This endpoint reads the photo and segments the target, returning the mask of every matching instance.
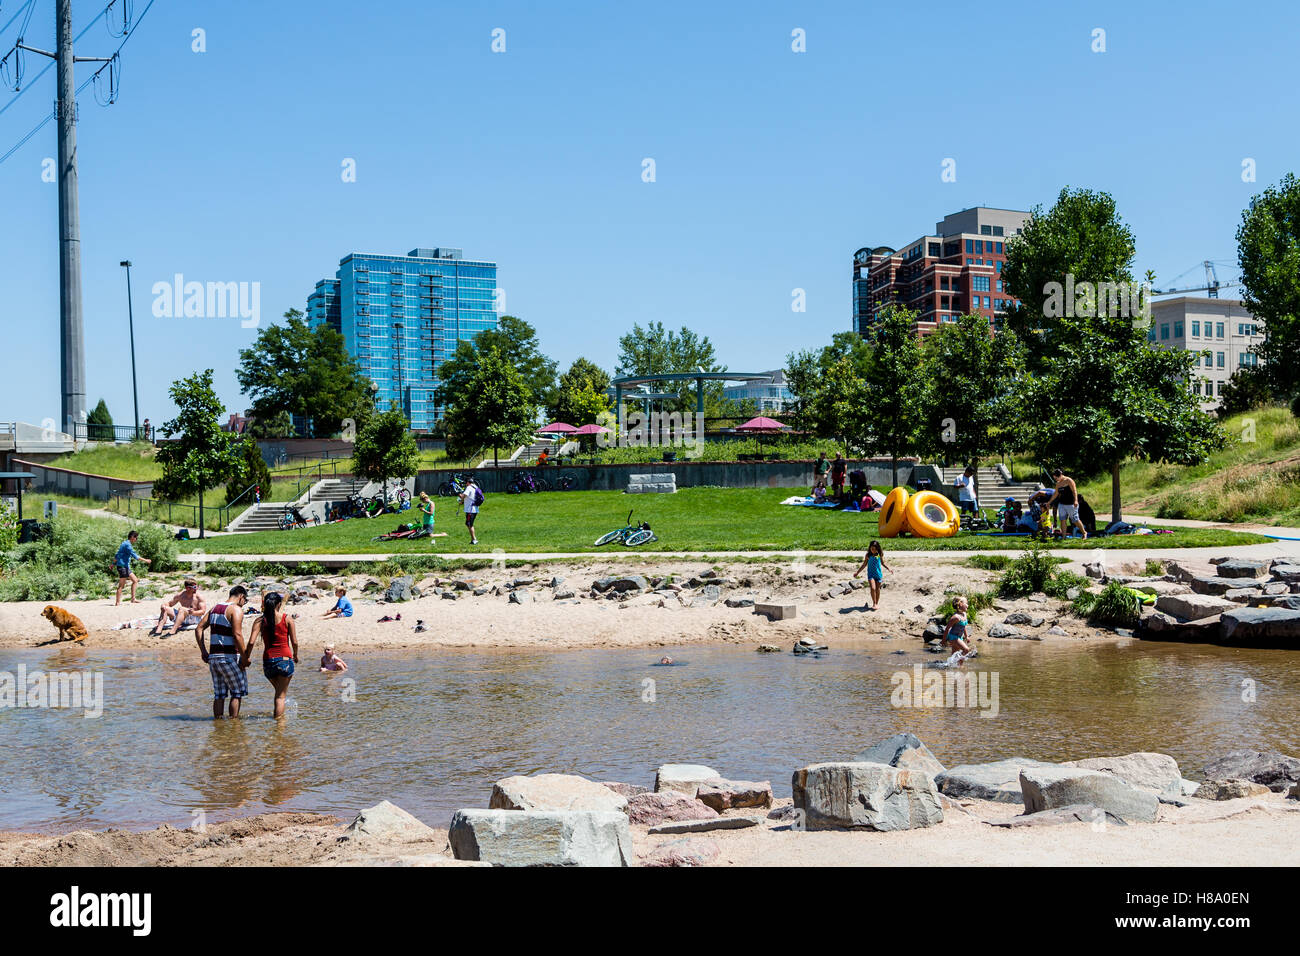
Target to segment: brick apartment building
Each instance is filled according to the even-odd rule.
[[[876,322],[881,308],[892,302],[920,312],[915,327],[923,335],[967,312],[986,315],[992,324],[1016,300],[1005,293],[1001,276],[1007,239],[1020,233],[1030,213],[989,207],[974,207],[949,215],[936,224],[934,234],[923,236],[899,250],[887,246],[865,247],[853,254],[853,329],[865,336]]]

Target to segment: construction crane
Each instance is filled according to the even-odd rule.
[[[1190,287],[1159,289],[1152,289],[1152,295],[1168,295],[1202,291],[1206,292],[1209,298],[1218,298],[1219,289],[1239,286],[1240,282],[1234,281],[1220,283],[1215,268],[1215,261],[1205,260],[1198,264],[1205,269],[1206,285],[1198,287]],[[1176,281],[1198,267],[1194,266],[1178,276],[1172,281]],[[1218,261],[1223,264],[1223,260]]]

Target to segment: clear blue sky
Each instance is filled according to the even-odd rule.
[[[1300,164],[1294,76],[1300,8],[1290,0],[1249,3],[898,3],[498,3],[157,0],[123,51],[123,90],[115,106],[99,108],[88,89],[80,100],[80,192],[89,405],[104,397],[118,423],[132,420],[123,259],[133,259],[141,413],[158,423],[171,414],[167,384],[197,368],[215,367],[220,395],[232,411],[245,407],[233,373],[238,351],[255,337],[236,320],[153,318],[151,284],[182,272],[187,280],[260,282],[263,323],[296,306],[348,251],[403,253],[417,246],[454,246],[497,263],[508,310],[535,324],[545,351],[564,366],[580,354],[612,369],[619,334],[654,319],[709,335],[726,367],[747,371],[780,367],[791,350],[822,343],[849,325],[851,254],[862,245],[900,245],[928,231],[944,214],[977,204],[1016,208],[1050,203],[1065,184],[1111,191],[1138,239],[1138,270],[1155,269],[1158,286],[1205,258],[1235,260],[1235,229],[1248,198]],[[57,187],[41,180],[42,159],[56,154],[53,123],[0,166],[0,309],[7,346],[0,419],[59,419]],[[28,58],[26,94],[0,117],[0,156],[51,110],[54,72],[32,82],[44,61]],[[54,0],[37,0],[26,42],[51,47]],[[99,22],[77,46],[80,56],[110,52],[118,43]],[[97,0],[73,0],[77,31],[104,6]],[[1241,181],[1242,158],[1257,160],[1257,183]],[[792,289],[806,289],[807,313],[791,312]],[[956,159],[957,182],[940,181],[944,158]],[[193,29],[206,30],[207,53],[191,52]],[[793,29],[806,30],[807,53],[791,52]],[[3,0],[0,25],[22,8],[22,0]],[[343,159],[356,159],[357,182],[340,179]],[[642,182],[642,159],[655,159],[657,182]],[[493,29],[505,29],[506,53],[491,52]],[[0,36],[0,55],[11,46],[21,18]],[[1096,27],[1106,30],[1106,53],[1091,52]],[[1178,283],[1199,285],[1199,268]]]

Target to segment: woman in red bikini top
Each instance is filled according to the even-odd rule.
[[[263,614],[257,623],[253,638],[247,646],[246,655],[250,653],[260,635],[264,645],[263,662],[264,674],[275,690],[274,715],[277,719],[284,715],[287,702],[287,691],[298,660],[298,644],[296,632],[296,621],[279,611],[283,598],[278,592],[267,592],[263,598]]]

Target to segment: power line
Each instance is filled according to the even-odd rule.
[[[38,80],[46,74],[55,64],[55,60],[50,60],[31,82],[17,91],[12,99],[2,107],[0,107],[0,115],[2,115],[29,89]],[[105,7],[74,38],[74,42],[81,39],[99,19],[103,18],[109,7]],[[11,55],[16,47],[10,51]],[[34,0],[32,0],[32,4],[34,7]]]

